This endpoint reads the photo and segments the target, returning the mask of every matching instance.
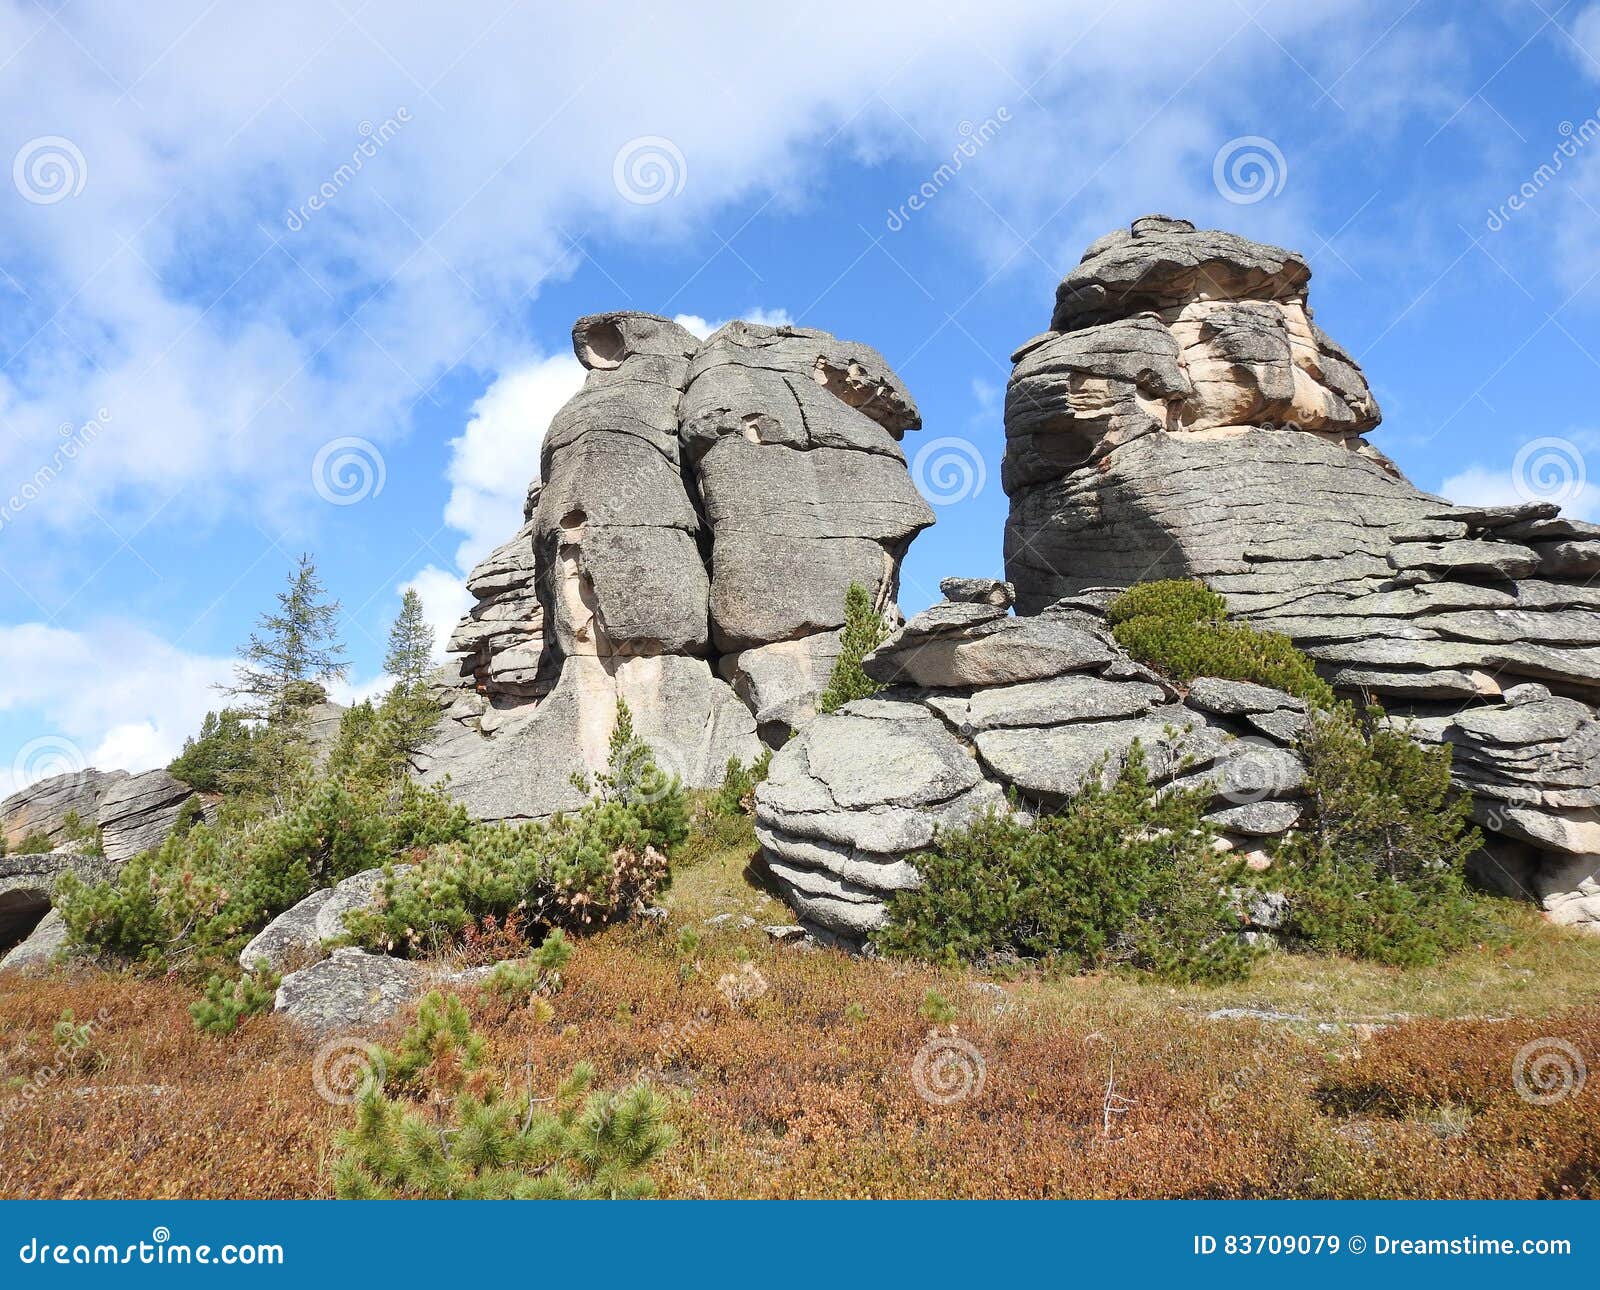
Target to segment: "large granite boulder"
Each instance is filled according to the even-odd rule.
[[[846,590],[859,581],[893,623],[900,558],[911,538],[934,518],[912,484],[898,439],[920,423],[909,393],[876,351],[815,330],[730,323],[704,343],[664,317],[621,312],[581,318],[573,330],[573,348],[588,372],[584,388],[557,413],[546,436],[523,530],[474,569],[468,584],[477,601],[452,638],[462,681],[439,688],[448,719],[413,764],[426,782],[443,783],[480,819],[538,819],[582,803],[571,773],[601,769],[619,702],[625,701],[660,763],[692,787],[715,786],[730,758],[753,759],[763,738],[775,745],[809,719],[838,654]]]
[[[815,719],[773,757],[767,781],[758,788],[756,825],[765,865],[806,926],[822,939],[856,947],[885,921],[887,898],[920,882],[913,858],[941,829],[959,826],[986,809],[1006,810],[1012,790],[1033,809],[1058,806],[1098,774],[1105,783],[1115,778],[1137,742],[1154,781],[1205,789],[1224,846],[1250,852],[1296,825],[1302,812],[1303,765],[1290,747],[1305,712],[1300,700],[1268,688],[1201,677],[1183,693],[1133,661],[1120,649],[1090,598],[1028,618],[1008,617],[1006,584],[959,580],[945,584],[963,600],[946,600],[915,617],[864,661],[864,670],[892,688]]]
[[[127,775],[122,771],[103,771],[90,768],[40,779],[5,798],[0,804],[0,827],[7,849],[14,848],[31,834],[42,834],[55,845],[71,841],[68,817],[75,814],[82,824],[93,826],[98,819],[100,803],[108,791]]]
[[[1225,596],[1233,613],[1290,635],[1343,693],[1373,695],[1420,735],[1453,747],[1457,782],[1477,798],[1476,818],[1499,840],[1500,885],[1533,891],[1566,921],[1596,926],[1584,889],[1600,872],[1600,761],[1594,704],[1600,699],[1600,592],[1589,581],[1600,567],[1600,526],[1562,518],[1532,490],[1524,505],[1459,507],[1418,490],[1365,437],[1381,416],[1358,364],[1314,323],[1307,297],[1311,269],[1298,254],[1156,215],[1097,241],[1059,287],[1050,329],[1019,348],[1006,400],[1007,571],[1025,615],[1086,590],[1163,578],[1199,578]]]
[[[104,855],[114,863],[123,862],[142,852],[159,847],[171,831],[186,803],[197,796],[194,790],[162,768],[125,777],[113,784],[102,797],[97,818]]]

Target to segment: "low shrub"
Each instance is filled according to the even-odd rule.
[[[729,758],[726,764],[723,782],[711,800],[712,809],[726,816],[754,813],[754,790],[767,778],[773,753],[771,749],[766,749],[747,766],[736,756]]]
[[[1331,687],[1316,674],[1312,661],[1284,635],[1228,620],[1224,599],[1195,581],[1170,580],[1134,585],[1111,602],[1106,613],[1117,641],[1136,659],[1180,684],[1202,676],[1258,683],[1280,689],[1319,707],[1333,702]]]
[[[1247,974],[1253,955],[1236,934],[1238,918],[1229,905],[1219,864],[1211,848],[1215,835],[1202,818],[1206,795],[1191,791],[1156,792],[1149,780],[1142,748],[1135,744],[1119,777],[1107,788],[1095,778],[1058,813],[1030,822],[1014,814],[990,811],[963,828],[940,834],[933,849],[912,857],[924,880],[918,889],[896,893],[888,903],[890,921],[874,938],[884,953],[955,964],[1009,956],[1059,960],[1081,969],[1119,963],[1147,969],[1174,980],[1233,980]]]
[[[1316,715],[1298,745],[1307,767],[1308,821],[1278,846],[1274,871],[1289,897],[1290,933],[1314,948],[1399,965],[1429,964],[1473,941],[1484,928],[1479,901],[1467,887],[1463,867],[1481,839],[1469,821],[1470,799],[1451,788],[1449,746],[1425,747],[1386,721],[1381,710],[1342,704]]]
[[[205,1033],[221,1036],[232,1034],[244,1017],[269,1011],[273,1006],[281,978],[264,964],[234,980],[218,974],[209,979],[203,998],[190,1005],[190,1013],[197,1029]]]
[[[637,914],[651,904],[668,879],[667,854],[688,837],[687,799],[678,778],[663,775],[646,743],[636,735],[626,704],[620,704],[607,769],[594,778],[594,797],[579,811],[543,822],[477,825],[449,844],[432,847],[402,873],[390,868],[381,885],[381,905],[349,915],[345,923],[355,942],[386,953],[408,955],[428,954],[459,942],[473,930],[514,918],[525,935],[556,929],[583,930]]]
[[[484,1040],[474,1032],[461,999],[433,993],[420,1004],[417,1023],[395,1052],[380,1054],[392,1093],[377,1080],[367,1082],[357,1103],[355,1126],[340,1135],[332,1179],[340,1199],[422,1198],[433,1199],[482,1199],[643,1198],[656,1191],[648,1170],[675,1139],[665,1099],[642,1081],[615,1095],[594,1090],[595,1067],[581,1061],[548,1099],[495,1086],[483,1073]]]
[[[157,970],[179,967],[199,971],[228,970],[249,938],[274,917],[315,890],[420,849],[464,840],[469,827],[465,810],[440,794],[405,781],[390,788],[324,777],[301,785],[282,814],[268,814],[245,798],[226,801],[216,821],[171,834],[158,849],[133,858],[110,881],[90,886],[69,873],[57,885],[56,902],[75,945]]]
[[[45,854],[54,850],[54,845],[48,836],[38,831],[33,831],[24,836],[11,853],[17,855],[30,855]]]

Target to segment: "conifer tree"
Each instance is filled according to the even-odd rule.
[[[374,1066],[383,1078],[368,1080],[357,1102],[355,1126],[339,1136],[340,1153],[332,1168],[335,1193],[342,1199],[414,1198],[471,1199],[640,1198],[655,1190],[647,1170],[676,1137],[666,1120],[667,1100],[642,1081],[615,1095],[595,1090],[595,1068],[580,1062],[549,1098],[535,1098],[532,1087],[516,1091],[499,1087],[483,1068],[485,1041],[473,1031],[462,999],[434,992],[421,1001],[416,1024],[394,1052],[379,1050]],[[551,1016],[547,1004],[540,1009],[541,1021]]]
[[[268,722],[292,720],[324,696],[323,683],[343,678],[348,668],[335,632],[340,603],[328,600],[311,555],[303,554],[288,579],[288,589],[277,594],[278,610],[262,614],[248,642],[240,648],[234,683],[228,693],[244,700],[247,714]]]
[[[311,555],[301,555],[284,591],[277,594],[278,610],[262,614],[248,642],[239,649],[234,682],[226,691],[241,701],[240,712],[259,723],[249,770],[235,777],[241,788],[266,791],[280,796],[308,761],[303,728],[308,709],[326,698],[324,683],[343,678],[348,667],[335,634],[340,602],[328,600]]]
[[[385,669],[396,681],[383,701],[380,712],[384,749],[391,771],[397,773],[402,770],[409,755],[423,744],[438,722],[440,714],[439,706],[427,692],[426,679],[432,660],[433,645],[432,632],[424,617],[422,600],[414,588],[407,588],[403,596],[402,607],[391,629],[385,659]]]
[[[861,660],[880,645],[889,636],[889,629],[882,616],[873,605],[871,593],[860,583],[852,582],[847,590],[845,623],[841,636],[841,651],[830,674],[828,686],[818,700],[818,709],[824,713],[831,713],[852,700],[869,697],[885,687],[868,677],[861,666]]]

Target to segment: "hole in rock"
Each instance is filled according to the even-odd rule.
[[[627,356],[626,344],[620,327],[615,322],[600,322],[589,325],[584,331],[581,340],[583,352],[581,356],[587,367],[599,369],[612,369],[620,366]]]
[[[51,906],[48,896],[41,890],[23,889],[0,894],[0,956],[26,939],[50,910]]]

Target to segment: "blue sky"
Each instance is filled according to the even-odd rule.
[[[1002,402],[1011,349],[1047,325],[1054,286],[1093,237],[1154,210],[1300,249],[1311,259],[1317,320],[1361,359],[1386,415],[1374,438],[1421,485],[1463,500],[1515,500],[1542,458],[1517,453],[1539,439],[1573,514],[1600,514],[1600,4],[1531,0],[1480,3],[1030,3],[732,6],[681,13],[618,2],[599,21],[569,6],[372,3],[0,3],[0,152],[14,161],[0,207],[0,789],[85,762],[139,769],[165,761],[216,697],[208,690],[300,551],[313,551],[345,614],[354,690],[377,683],[383,636],[405,585],[416,584],[441,626],[461,612],[464,569],[514,529],[547,418],[578,382],[566,335],[576,315],[622,306],[701,319],[785,318],[874,344],[919,399],[926,428],[905,440],[919,480],[940,516],[906,561],[902,602],[911,611],[934,599],[941,575],[1000,573]],[[934,177],[960,151],[959,174]]]

